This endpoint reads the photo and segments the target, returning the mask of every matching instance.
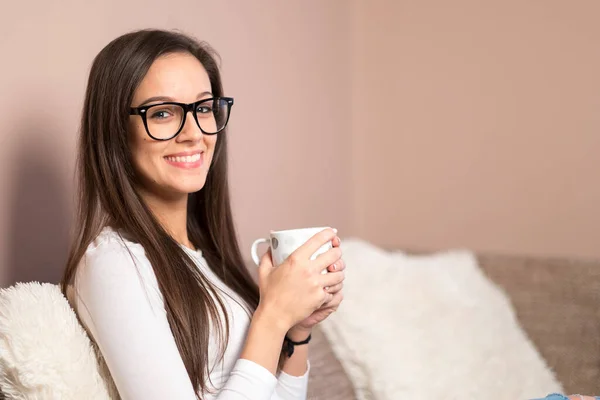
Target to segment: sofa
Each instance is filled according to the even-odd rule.
[[[511,300],[521,325],[568,393],[600,394],[600,262],[580,260],[477,254],[479,265],[487,276],[505,291]],[[312,400],[350,400],[355,398],[352,385],[341,364],[336,358],[325,336],[318,328],[315,333],[310,352],[311,367],[308,398]]]
[[[567,393],[600,394],[600,262],[592,261],[478,254],[477,258],[481,268],[488,277],[505,291],[511,300],[520,324],[558,378]],[[311,367],[308,398],[312,400],[355,400],[353,386],[323,332],[318,328],[314,331],[310,354]],[[249,271],[256,271],[253,265]],[[0,392],[0,399],[4,398]]]

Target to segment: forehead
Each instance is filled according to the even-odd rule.
[[[211,92],[211,86],[209,77],[205,69],[198,59],[189,53],[174,53],[161,56],[157,59],[153,63],[134,94],[134,104],[144,101],[147,98],[155,96],[166,96],[171,97],[177,101],[186,102],[192,102],[197,100],[198,93],[207,92]]]

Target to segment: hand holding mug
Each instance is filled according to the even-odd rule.
[[[341,257],[341,249],[331,246],[331,242],[336,236],[336,231],[330,228],[312,228],[318,232],[312,235],[305,243],[296,239],[313,232],[309,230],[303,230],[271,232],[271,249],[260,259],[258,271],[260,294],[260,301],[259,308],[266,309],[280,321],[287,330],[305,319],[324,304],[332,300],[334,295],[327,292],[324,288],[333,288],[342,283],[345,274],[342,270],[326,273],[334,268],[330,267],[339,262]],[[286,258],[282,259],[282,255],[292,247],[296,247]],[[253,247],[253,257],[255,261],[256,246],[256,241]],[[273,237],[279,238],[273,247]]]
[[[343,300],[343,295],[342,291],[343,287],[343,281],[338,284],[324,289],[329,293],[332,294],[332,299],[325,303],[306,318],[295,325],[288,331],[288,336],[291,340],[298,341],[302,341],[312,333],[313,327],[327,318],[336,311]],[[346,266],[342,258],[328,268],[328,272],[344,271]],[[341,243],[339,238],[337,237],[332,240],[333,247],[339,247]]]

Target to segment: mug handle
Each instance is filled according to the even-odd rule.
[[[260,259],[257,253],[258,247],[260,244],[264,243],[268,243],[271,241],[268,239],[262,238],[255,240],[252,245],[251,250],[251,255],[253,260],[257,266],[260,264]]]

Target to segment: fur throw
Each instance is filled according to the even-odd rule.
[[[110,385],[105,384],[93,345],[68,302],[56,285],[45,283],[30,282],[32,283],[19,283],[12,287],[0,290],[0,389],[8,399],[31,400],[61,399],[66,400],[87,399],[110,400]]]

